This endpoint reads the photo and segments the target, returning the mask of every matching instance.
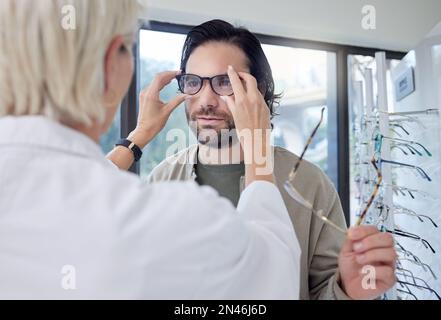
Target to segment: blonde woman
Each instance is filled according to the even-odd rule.
[[[141,8],[137,0],[0,0],[0,299],[115,299],[119,298],[166,299],[297,299],[299,294],[299,269],[300,251],[297,239],[272,173],[256,175],[257,164],[250,162],[247,168],[247,188],[241,197],[237,211],[228,200],[222,199],[210,188],[199,188],[194,182],[145,185],[136,176],[120,171],[105,158],[98,145],[99,137],[106,132],[129,85],[133,72],[133,58],[131,50]],[[148,143],[162,127],[172,110],[184,100],[186,96],[179,96],[168,104],[155,104],[160,91],[177,73],[171,72],[158,75],[143,97],[147,104],[138,127],[111,158],[123,168],[126,156],[140,157],[134,146]],[[264,109],[251,113],[245,108],[238,108],[234,112],[237,128],[269,129],[269,113]]]

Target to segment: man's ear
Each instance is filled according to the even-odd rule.
[[[105,57],[105,64],[104,68],[105,76],[105,92],[110,88],[112,88],[113,82],[117,76],[115,73],[118,65],[119,56],[123,53],[128,52],[123,36],[116,36],[111,42],[107,50]]]

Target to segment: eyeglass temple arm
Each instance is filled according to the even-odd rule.
[[[427,154],[427,155],[431,157],[432,155],[431,153],[425,146],[418,142],[414,141],[397,138],[388,137],[383,135],[381,135],[382,138],[394,141],[398,141],[410,144],[414,144],[420,146]]]
[[[326,108],[322,108],[321,111],[321,115],[319,123],[316,126],[308,139],[307,143],[305,146],[299,159],[295,165],[292,172],[291,171],[290,178],[288,178],[292,181],[303,159],[305,154],[315,135],[322,123],[323,122],[324,112]]]
[[[356,224],[357,226],[361,225],[365,217],[375,198],[381,185],[383,178],[381,172],[378,167],[376,163],[375,157],[371,158],[371,163],[374,167],[377,173],[377,181],[373,191],[371,194],[366,206],[361,214],[358,219]]]
[[[394,145],[390,148],[392,149],[396,148],[403,152],[403,154],[407,156],[409,154],[399,145]],[[414,154],[413,151],[412,154]]]
[[[394,124],[392,125],[401,129],[408,135],[410,135],[410,133],[404,128],[405,127],[399,124]]]
[[[420,156],[423,156],[423,154],[418,150],[414,147],[409,144],[402,143],[402,145],[403,145],[409,149],[413,154],[416,153]]]
[[[424,222],[422,218],[424,218],[428,220],[433,224],[435,228],[438,228],[438,226],[433,219],[429,216],[422,214],[417,214],[417,213],[413,211],[408,209],[407,210],[401,209],[404,211],[400,213],[399,212],[395,214],[404,214],[417,217],[421,222]]]
[[[428,246],[430,250],[434,253],[436,253],[436,252],[429,242],[425,239],[415,234],[410,233],[402,230],[396,229],[392,231],[393,230],[388,230],[387,228],[383,228],[386,232],[394,234],[400,236],[402,236],[410,238],[417,240],[420,240],[426,247]]]
[[[437,292],[433,289],[429,287],[423,286],[417,284],[413,284],[408,282],[402,281],[398,281],[399,283],[416,287],[420,289],[425,289],[435,294],[440,301],[441,299],[441,298]]]
[[[392,164],[405,167],[416,169],[422,176],[424,178],[428,180],[428,181],[432,181],[432,180],[428,175],[422,168],[417,166],[399,162],[389,160],[381,159],[378,161],[381,163],[385,163]]]

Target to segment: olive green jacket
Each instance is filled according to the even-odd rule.
[[[281,193],[290,216],[302,251],[300,283],[300,299],[326,299],[331,300],[350,299],[339,286],[338,257],[340,249],[344,239],[340,233],[329,227],[320,220],[313,217],[310,211],[300,205],[288,195],[283,186],[298,157],[292,153],[280,147],[274,147],[274,173],[277,185]],[[345,218],[337,192],[328,177],[317,167],[307,161],[303,161],[293,184],[303,197],[313,204],[315,209],[322,210],[325,216],[343,228],[346,228]],[[185,180],[196,179],[194,166],[197,162],[198,156],[198,146],[194,145],[166,159],[153,170],[148,179],[150,183],[173,180]],[[242,176],[240,189],[242,193],[245,186],[245,180]]]

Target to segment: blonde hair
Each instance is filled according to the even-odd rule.
[[[0,116],[43,115],[59,121],[72,121],[90,126],[94,120],[103,123],[105,116],[105,108],[102,102],[102,97],[104,90],[104,61],[107,48],[115,36],[134,34],[138,25],[138,18],[144,6],[137,0],[0,0]],[[73,31],[62,24],[68,13],[74,12],[75,22]]]

